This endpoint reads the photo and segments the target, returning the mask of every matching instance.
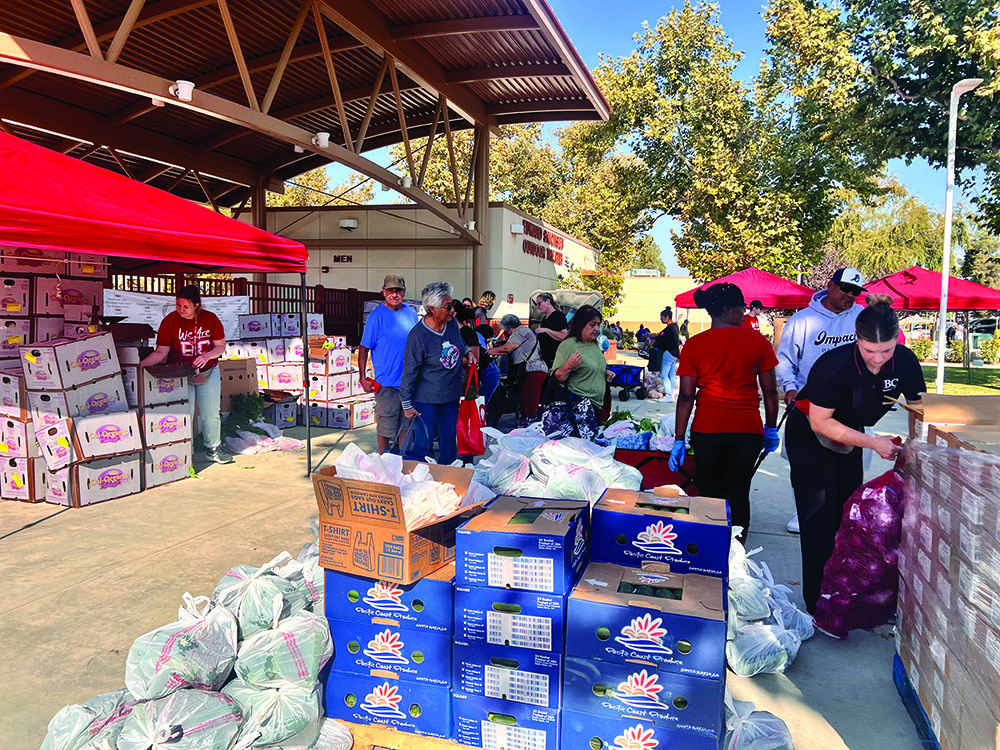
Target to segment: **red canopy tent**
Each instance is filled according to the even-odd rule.
[[[892,308],[907,310],[936,310],[940,307],[942,273],[915,266],[866,285],[869,294],[885,294],[893,298]],[[952,310],[1000,310],[1000,291],[966,280],[951,276],[949,280],[948,308]],[[866,295],[861,295],[857,303],[864,305]]]
[[[760,300],[765,308],[788,309],[800,309],[808,306],[815,291],[806,287],[753,267],[746,269],[702,285],[697,289],[703,289],[718,283],[731,283],[741,288],[748,304],[753,300]],[[678,308],[697,308],[693,298],[696,288],[678,295],[675,299],[675,303]]]
[[[279,237],[137,181],[0,132],[0,165],[7,177],[0,185],[0,243],[6,245],[89,253],[197,266],[205,271],[240,270],[263,272],[305,272],[307,251],[302,243]]]

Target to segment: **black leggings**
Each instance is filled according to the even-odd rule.
[[[841,454],[823,447],[817,439],[805,415],[794,408],[787,421],[785,440],[800,529],[803,596],[808,613],[814,614],[823,578],[824,567],[832,554],[845,503],[863,481],[862,449],[856,448],[848,454]]]
[[[744,539],[750,523],[750,489],[755,467],[763,447],[763,435],[748,433],[706,433],[692,432],[690,438],[696,464],[696,485],[701,496],[723,498],[728,500],[733,527],[738,525],[744,527]]]

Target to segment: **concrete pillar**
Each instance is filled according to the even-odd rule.
[[[475,135],[480,144],[474,169],[474,190],[475,199],[473,216],[480,239],[480,244],[473,247],[473,293],[468,296],[476,299],[487,288],[488,278],[488,267],[487,248],[489,240],[489,196],[490,150],[491,133],[488,127],[478,126]]]

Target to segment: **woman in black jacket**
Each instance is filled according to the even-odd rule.
[[[660,369],[660,374],[665,386],[665,395],[659,400],[673,401],[675,386],[675,372],[680,353],[680,338],[677,324],[673,322],[672,308],[668,306],[660,313],[660,321],[666,326],[654,339],[650,347],[662,351],[662,357]]]

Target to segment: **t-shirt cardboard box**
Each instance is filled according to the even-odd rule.
[[[453,598],[454,564],[448,564],[411,584],[403,585],[392,581],[375,580],[333,570],[325,569],[325,615],[332,620],[349,620],[365,622],[381,622],[412,630],[427,630],[451,635],[454,628],[454,602]]]
[[[453,696],[452,706],[454,726],[454,739],[462,745],[499,750],[559,750],[559,710],[528,705],[509,701],[464,694],[456,691]]]
[[[29,391],[28,396],[32,420],[36,425],[36,429],[53,424],[61,419],[128,411],[129,405],[121,375],[116,375],[61,391]]]
[[[221,412],[228,412],[232,410],[232,395],[239,394],[258,393],[262,387],[258,381],[259,375],[258,367],[253,359],[243,359],[223,360],[218,362],[221,385]],[[260,372],[266,376],[266,368],[260,368]]]
[[[20,421],[28,421],[31,417],[25,378],[19,364],[0,370],[0,416],[8,417]]]
[[[45,500],[46,492],[45,484],[47,479],[45,462],[40,458],[16,458],[4,456],[0,458],[0,498],[8,500],[16,500],[24,502],[41,502]]]
[[[33,301],[33,315],[63,315],[63,305],[78,305],[99,306],[103,305],[103,282],[98,280],[69,279],[58,277],[39,276],[34,278]]]
[[[728,554],[730,543],[730,523],[727,502],[721,499],[681,496],[675,487],[659,487],[652,493],[609,488],[595,505],[592,513],[591,560],[637,567],[644,561],[664,562],[669,564],[672,571],[726,577],[728,573]]]
[[[34,458],[42,455],[37,441],[35,437],[33,423],[29,421],[25,422],[7,417],[0,417],[0,458],[12,457],[23,458]]]
[[[257,340],[272,337],[271,314],[253,314],[239,315],[240,338],[246,340],[253,339]]]
[[[361,675],[378,674],[396,679],[447,686],[451,685],[452,634],[425,630],[413,630],[387,625],[378,620],[366,622],[339,619],[331,622],[334,651],[331,667],[340,672]]]
[[[193,438],[191,420],[190,407],[188,402],[160,405],[143,408],[141,416],[144,441],[147,448],[170,443],[190,440]]]
[[[192,464],[192,442],[190,440],[159,446],[151,446],[143,453],[144,481],[144,487],[148,489],[181,480],[189,477]]]
[[[54,472],[48,472],[46,501],[76,508],[107,501],[139,493],[142,488],[142,453],[135,453],[75,464]]]
[[[14,357],[19,350],[21,346],[32,343],[32,324],[30,319],[24,318],[0,318],[0,357]]]
[[[106,255],[88,254],[69,252],[67,256],[68,274],[75,278],[87,278],[104,279],[108,277],[109,264]]]
[[[647,563],[640,569],[593,561],[586,568],[567,604],[566,652],[568,656],[621,663],[629,661],[655,664],[660,669],[709,679],[724,680],[726,665],[725,647],[727,626],[725,588],[722,578],[692,574],[675,574],[663,563]]]
[[[418,745],[409,734],[450,739],[452,735],[451,693],[448,687],[406,680],[398,680],[382,676],[368,676],[356,675],[330,670],[324,690],[326,716],[357,724],[380,725],[382,738],[387,726],[406,734],[398,734],[399,742],[392,746],[400,750]],[[423,747],[427,741],[420,742],[419,747]],[[447,743],[438,743],[443,747],[447,747]]]
[[[66,336],[67,324],[62,316],[37,316],[32,319],[32,329],[31,342],[45,342]],[[88,330],[89,333],[98,331],[96,327],[92,327],[93,330]]]
[[[435,480],[453,485],[464,505],[447,516],[407,530],[400,490],[397,486],[339,478],[334,467],[325,467],[312,476],[320,517],[320,565],[325,568],[351,573],[368,578],[389,580],[407,585],[445,566],[454,559],[455,529],[472,514],[480,513],[486,501],[466,497],[473,474],[471,470],[448,466],[428,465],[429,472]],[[419,462],[404,461],[404,472],[412,472]]]
[[[452,683],[454,691],[466,695],[505,700],[532,705],[557,709],[561,707],[561,697],[563,658],[562,654],[539,652],[496,645],[470,644],[455,640],[452,661]]]
[[[30,313],[31,287],[31,278],[21,278],[7,277],[0,280],[0,315],[7,318],[20,317],[28,317]]]
[[[0,250],[0,267],[5,275],[10,274],[25,274],[30,275],[63,273],[65,269],[65,252],[32,248],[4,246]]]
[[[587,559],[589,505],[586,501],[546,500],[501,496],[495,500],[485,512],[464,524],[458,531],[456,543],[456,582],[472,586],[488,586],[566,595],[571,591]]]
[[[120,365],[114,340],[112,334],[106,332],[86,336],[76,340],[60,339],[19,347],[27,388],[42,390],[61,390],[120,373]]]

